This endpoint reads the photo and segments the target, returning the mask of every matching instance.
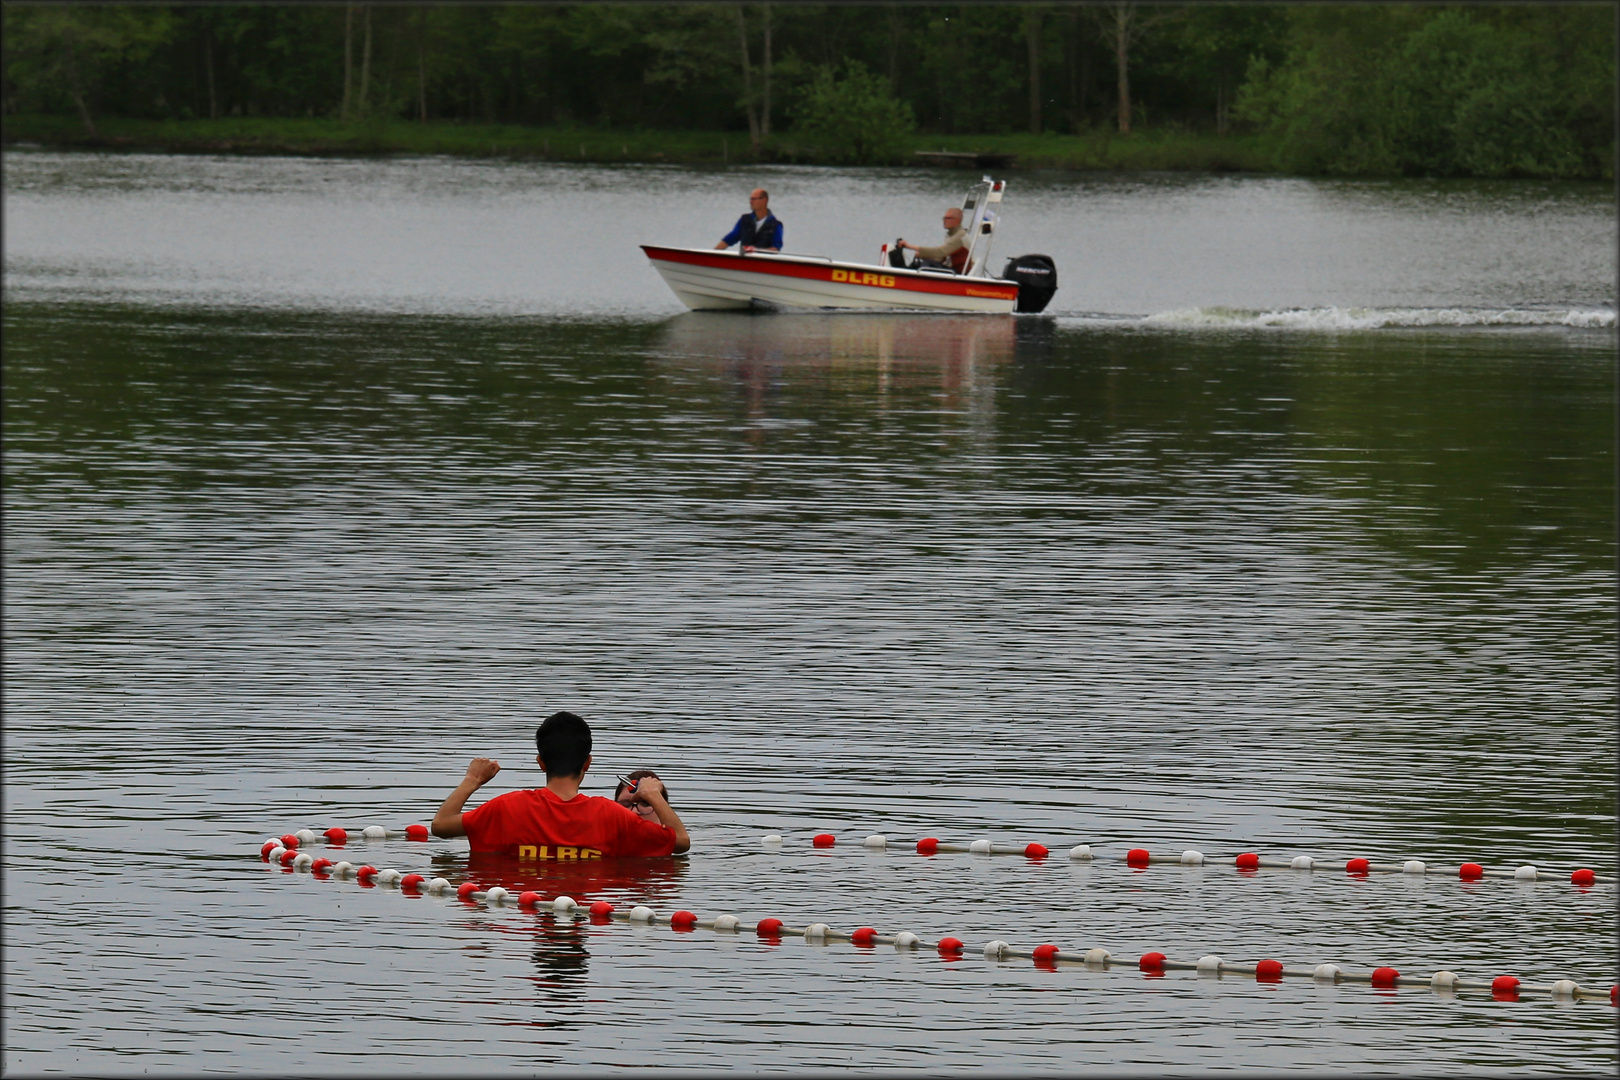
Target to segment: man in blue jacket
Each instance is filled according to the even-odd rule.
[[[753,190],[750,197],[751,211],[742,215],[732,230],[715,246],[715,250],[723,250],[734,244],[739,244],[744,254],[756,251],[778,252],[783,245],[783,225],[768,209],[768,192],[762,188]]]

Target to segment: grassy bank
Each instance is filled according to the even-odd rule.
[[[156,121],[108,117],[97,121],[100,139],[89,139],[75,116],[11,115],[0,120],[0,136],[6,144],[33,143],[53,147],[151,149],[185,153],[251,153],[321,155],[392,154],[438,154],[606,163],[743,163],[752,160],[746,133],[706,131],[621,131],[597,129],[398,121],[344,122],[329,119],[235,118]],[[1105,129],[1089,135],[1050,135],[914,136],[910,149],[1017,154],[1017,167],[1093,170],[1273,171],[1268,156],[1255,137],[1150,130],[1122,137]],[[771,137],[762,148],[759,161],[826,165],[832,159],[789,135]]]

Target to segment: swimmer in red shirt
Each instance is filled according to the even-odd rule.
[[[432,830],[439,837],[467,836],[472,851],[508,854],[522,860],[570,860],[620,856],[657,856],[684,853],[691,847],[688,832],[665,797],[661,779],[648,776],[636,785],[635,798],[652,810],[647,818],[611,799],[580,794],[579,788],[591,761],[592,738],[587,722],[571,712],[558,712],[547,718],[536,731],[537,762],[548,775],[544,788],[507,792],[464,814],[461,809],[471,795],[501,771],[498,762],[485,758],[473,759],[461,784],[447,798],[433,819]]]

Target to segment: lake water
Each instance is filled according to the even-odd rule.
[[[984,941],[1372,968],[1608,987],[1616,980],[1616,888],[1570,886],[1573,867],[1616,873],[1615,210],[1609,186],[1013,174],[998,253],[1049,252],[1060,269],[1055,318],[683,313],[634,244],[712,244],[763,181],[797,251],[868,260],[895,234],[924,237],[971,174],[11,153],[5,155],[5,1068],[11,1073],[705,1070],[1613,1072],[1616,1012],[1606,1004],[1166,974],[984,960]],[[342,858],[618,903],[964,938],[964,957],[586,923],[314,878],[259,862],[260,840],[297,828],[426,822],[474,755],[498,756],[506,770],[478,797],[534,784],[533,725],[560,707],[591,719],[598,744],[586,791],[609,794],[614,773],[657,767],[695,838],[690,858],[525,877],[448,841],[351,841]],[[1231,868],[1239,852],[1550,869],[1540,882]],[[1050,845],[1049,859],[914,854],[927,837]],[[1132,870],[1115,860],[1129,847],[1209,852],[1210,864]]]

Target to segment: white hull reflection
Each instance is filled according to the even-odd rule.
[[[920,368],[958,369],[1009,362],[1014,356],[1019,330],[1015,320],[986,320],[969,316],[933,316],[886,314],[791,314],[742,319],[695,311],[669,320],[664,344],[672,350],[695,360],[789,364],[800,368],[901,366]]]
[[[741,428],[749,442],[764,447],[773,429],[803,426],[821,405],[835,401],[834,409],[873,408],[880,415],[890,409],[930,417],[946,446],[963,438],[973,443],[994,438],[1000,372],[1013,361],[1024,333],[1038,333],[1045,328],[1015,320],[966,315],[823,313],[786,313],[741,317],[694,311],[669,320],[660,349],[662,366],[682,369],[680,378],[727,383],[744,409]]]

